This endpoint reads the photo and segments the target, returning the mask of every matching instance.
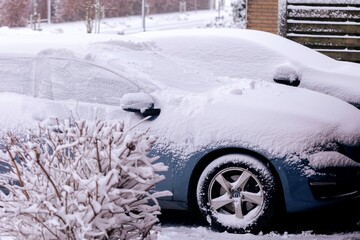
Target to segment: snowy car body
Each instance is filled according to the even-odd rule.
[[[1,37],[2,45],[21,46],[25,51],[6,49],[0,56],[0,75],[2,79],[0,98],[0,109],[4,114],[0,115],[0,125],[3,132],[7,129],[20,133],[29,128],[36,128],[39,121],[46,121],[50,117],[66,118],[73,113],[84,119],[92,120],[99,118],[106,120],[123,119],[127,124],[134,125],[143,120],[137,128],[148,131],[158,139],[151,154],[156,155],[169,167],[169,171],[164,173],[166,180],[157,185],[157,190],[172,190],[173,196],[162,199],[162,208],[185,209],[198,206],[205,217],[216,227],[230,231],[260,231],[270,224],[275,216],[274,212],[283,207],[290,212],[303,211],[359,198],[360,158],[360,112],[349,104],[336,98],[304,89],[246,79],[237,79],[224,83],[214,79],[199,67],[192,68],[191,63],[181,62],[162,51],[152,43],[107,36],[86,37],[79,45],[68,39],[71,44],[57,43],[54,37],[41,36],[44,45],[23,39],[22,45],[8,37]]]
[[[165,52],[181,59],[186,59],[194,65],[207,70],[213,74],[220,76],[239,78],[248,78],[273,82],[277,82],[289,85],[302,87],[334,96],[348,102],[360,109],[360,65],[355,63],[337,61],[311,49],[280,36],[261,31],[237,29],[188,29],[181,32],[177,31],[155,32],[139,34],[139,37],[152,41]]]

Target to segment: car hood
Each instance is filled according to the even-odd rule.
[[[189,154],[193,154],[207,148],[228,147],[241,147],[263,153],[267,156],[276,157],[283,157],[293,154],[300,155],[314,152],[332,143],[339,143],[347,145],[360,145],[360,112],[354,107],[347,103],[332,97],[312,91],[273,84],[265,82],[256,82],[251,80],[243,79],[234,84],[229,84],[211,92],[199,94],[192,93],[180,94],[173,91],[163,91],[155,95],[161,105],[162,112],[160,116],[146,127],[153,129],[159,138],[158,144],[163,146],[163,150],[175,152],[186,160]]]
[[[347,102],[351,104],[360,109],[360,65],[358,64],[347,62],[340,62],[332,68],[325,70],[314,68],[309,67],[307,68],[303,67],[300,71],[302,71],[302,80],[300,86],[305,88],[310,89],[330,95],[334,96]]]

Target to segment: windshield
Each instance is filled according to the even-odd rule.
[[[3,80],[0,89],[3,92],[13,92],[43,98],[54,100],[67,100],[71,99],[79,101],[105,104],[118,105],[122,96],[127,93],[141,91],[139,86],[132,81],[122,76],[118,73],[101,66],[87,62],[74,59],[39,57],[32,59],[22,59],[18,58],[10,59],[0,59],[0,76]]]

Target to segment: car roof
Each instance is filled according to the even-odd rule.
[[[338,61],[330,58],[316,51],[277,35],[261,31],[241,29],[184,29],[183,31],[175,30],[141,33],[136,35],[137,38],[152,42],[164,51],[175,56],[193,61],[193,65],[209,71],[217,75],[238,78],[251,78],[255,80],[264,80],[272,82],[274,77],[279,69],[284,69],[284,66],[291,66],[286,69],[294,69],[298,74],[301,80],[300,87],[310,89],[337,97],[356,106],[360,106],[360,65],[355,63]]]

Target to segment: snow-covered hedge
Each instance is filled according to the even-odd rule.
[[[56,120],[56,124],[40,127],[38,132],[30,134],[26,139],[20,139],[10,134],[6,135],[4,148],[0,155],[1,162],[8,162],[11,167],[11,171],[1,175],[0,184],[9,190],[5,193],[0,191],[0,230],[3,235],[12,236],[19,239],[155,239],[157,231],[154,227],[157,222],[160,208],[157,202],[157,197],[172,194],[168,192],[150,193],[155,184],[164,179],[157,172],[166,171],[167,167],[160,163],[154,163],[158,158],[148,158],[148,152],[155,139],[146,133],[137,132],[131,129],[127,130],[122,122],[110,122],[98,121],[91,124],[85,121],[77,121],[70,120],[62,122]]]

